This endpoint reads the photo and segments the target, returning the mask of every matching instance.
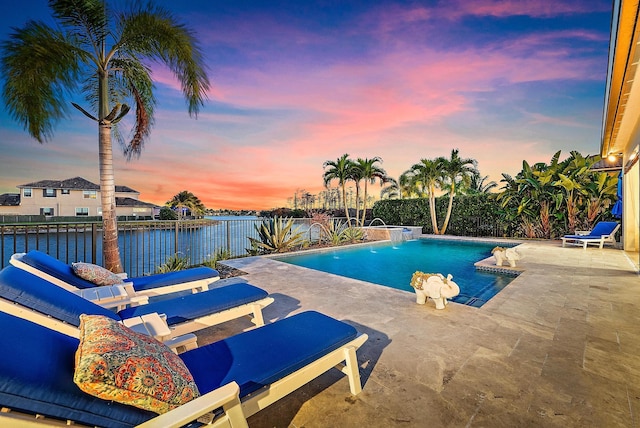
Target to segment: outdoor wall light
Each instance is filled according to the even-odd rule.
[[[614,162],[618,159],[617,158],[621,156],[621,154],[616,154],[613,153],[609,154],[607,158],[609,162]]]

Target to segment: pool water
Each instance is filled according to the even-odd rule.
[[[427,239],[417,239],[403,242],[375,244],[292,256],[278,257],[277,260],[308,268],[352,278],[407,291],[413,292],[410,282],[414,271],[429,273],[453,274],[453,280],[460,288],[460,294],[450,301],[476,307],[480,307],[510,283],[516,276],[476,270],[474,263],[491,256],[491,251],[497,243]]]

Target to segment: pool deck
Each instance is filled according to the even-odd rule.
[[[347,322],[368,335],[370,339],[357,351],[364,391],[357,396],[350,395],[347,378],[335,369],[248,419],[251,427],[633,427],[640,426],[640,277],[637,270],[637,254],[630,257],[621,250],[572,247],[562,248],[559,242],[529,242],[520,245],[522,274],[480,309],[452,303],[444,310],[436,310],[431,300],[425,305],[416,305],[414,294],[307,269],[261,257],[228,260],[224,263],[249,273],[243,277],[219,282],[243,280],[265,289],[275,298],[275,302],[264,310],[265,320],[272,322],[304,310],[317,310]],[[235,333],[252,325],[244,319],[204,330],[199,336],[200,344]]]

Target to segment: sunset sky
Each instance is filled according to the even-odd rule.
[[[158,101],[154,129],[141,157],[128,162],[116,149],[115,162],[116,183],[136,189],[144,201],[162,204],[183,189],[195,193],[209,209],[266,209],[285,206],[298,188],[316,194],[323,190],[323,163],[347,153],[353,158],[380,156],[387,174],[395,178],[421,159],[448,155],[457,147],[461,157],[477,159],[480,172],[498,183],[503,172],[513,176],[521,170],[523,158],[530,163],[547,161],[560,149],[564,160],[572,149],[585,154],[598,154],[608,51],[611,0],[554,0],[330,1],[157,0],[195,31],[203,50],[212,86],[208,99],[197,120],[190,118],[177,82],[167,70],[152,63]],[[71,107],[67,119],[58,123],[51,141],[42,145],[31,138],[8,114],[0,105],[0,193],[17,193],[17,185],[47,179],[62,179],[81,176],[98,184],[97,125]],[[22,27],[30,18],[52,23],[46,0],[26,0],[29,4],[6,1],[0,21],[0,40],[6,40],[13,27]],[[69,101],[84,103],[79,95]]]

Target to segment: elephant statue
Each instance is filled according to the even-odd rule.
[[[496,261],[496,266],[502,266],[504,261],[508,262],[510,267],[516,267],[516,261],[521,259],[522,257],[518,251],[514,248],[508,248],[506,249],[502,247],[496,247],[491,251]]]
[[[457,296],[460,292],[459,286],[452,280],[452,276],[450,273],[446,278],[441,274],[428,274],[418,271],[413,274],[411,281],[411,286],[415,289],[416,295],[416,300],[418,304],[425,304],[428,296],[434,301],[436,309],[445,309],[447,303],[447,299]]]

